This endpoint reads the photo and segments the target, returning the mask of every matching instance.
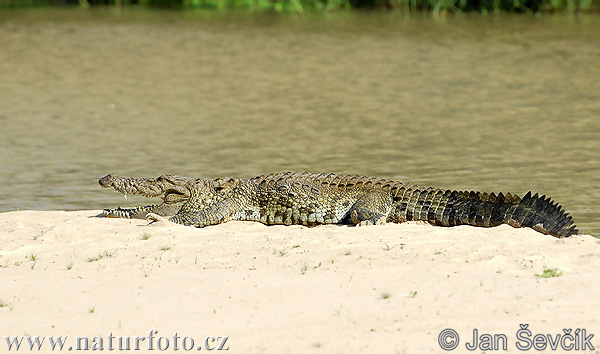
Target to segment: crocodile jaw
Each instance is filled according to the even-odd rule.
[[[173,193],[179,194],[184,197],[189,197],[190,192],[188,186],[190,179],[188,178],[168,175],[164,175],[157,178],[148,179],[144,178],[138,178],[122,177],[110,174],[101,178],[98,182],[102,188],[112,188],[116,191],[126,196],[129,194],[135,194],[142,195],[146,197],[154,197],[165,198],[168,194]]]
[[[189,198],[190,192],[187,185],[190,179],[175,176],[165,175],[154,179],[136,178],[126,178],[110,174],[103,177],[98,181],[102,188],[112,188],[124,195],[126,199],[128,194],[135,194],[142,195],[146,197],[159,197],[165,201],[161,204],[151,205],[127,208],[104,209],[103,213],[106,217],[134,219],[145,219],[147,214],[154,213],[163,216],[171,216],[176,214],[187,201]]]

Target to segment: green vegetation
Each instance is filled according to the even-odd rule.
[[[102,253],[95,257],[91,257],[87,259],[87,262],[91,262],[98,261],[104,258],[112,258],[117,251],[117,249],[113,250],[104,250],[103,253]]]
[[[304,275],[308,269],[308,265],[306,259],[302,265],[301,264],[300,271],[301,275]]]
[[[79,6],[83,7],[98,6],[133,6],[184,9],[189,10],[199,9],[218,10],[227,10],[238,9],[254,11],[295,12],[330,12],[348,9],[372,9],[384,11],[423,12],[430,12],[436,14],[450,12],[462,12],[479,11],[485,14],[492,11],[497,12],[518,12],[597,11],[600,7],[600,0],[0,0],[0,7],[55,6]]]
[[[278,250],[274,248],[273,249],[273,254],[276,255],[280,255],[278,256],[283,257],[290,251],[285,249],[285,248]]]
[[[542,274],[536,274],[537,277],[542,278],[547,278],[558,277],[562,275],[563,273],[559,269],[553,268],[544,268]]]
[[[391,296],[391,294],[387,292],[385,292],[381,294],[381,298],[384,299],[389,299]]]
[[[117,251],[117,249],[113,250],[104,250],[103,255],[106,258],[110,258],[114,256],[114,255]]]
[[[340,315],[341,313],[342,308],[342,304],[340,304],[339,307],[334,309],[335,313],[335,315]]]

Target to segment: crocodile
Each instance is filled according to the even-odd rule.
[[[288,172],[262,175],[250,179],[226,178],[207,179],[167,175],[162,175],[156,178],[137,178],[121,177],[111,174],[102,177],[98,182],[104,188],[112,188],[124,195],[132,194],[163,198],[160,204],[128,208],[104,209],[103,214],[107,217],[136,218],[146,218],[152,221],[165,220],[184,225],[202,227],[218,224],[233,220],[256,221],[268,225],[296,225],[315,226],[321,224],[375,225],[387,222],[400,223],[410,221],[421,221],[440,226],[469,225],[483,227],[490,227],[506,224],[516,227],[528,227],[545,234],[561,238],[577,234],[577,229],[572,219],[558,203],[554,203],[550,198],[529,192],[523,197],[509,193],[486,193],[425,187],[374,177],[328,173]]]

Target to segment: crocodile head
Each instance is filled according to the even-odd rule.
[[[112,187],[126,198],[128,194],[136,195],[142,195],[146,197],[158,197],[164,199],[161,204],[150,205],[130,208],[126,208],[104,209],[103,214],[107,217],[132,218],[145,219],[148,213],[153,213],[167,217],[177,214],[181,209],[189,200],[192,195],[192,189],[196,182],[196,179],[170,175],[163,175],[159,177],[151,179],[139,178],[127,178],[110,174],[101,178],[98,182],[104,188]]]

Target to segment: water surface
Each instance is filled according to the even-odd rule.
[[[126,11],[65,9],[61,10],[0,10],[0,166],[0,211],[21,209],[54,210],[96,209],[133,204],[96,184],[105,173],[152,177],[165,173],[211,177],[222,176],[249,177],[264,173],[290,170],[365,174],[440,187],[523,193],[532,190],[551,196],[570,211],[582,232],[600,234],[600,86],[600,18],[592,16],[498,16],[494,17],[460,16],[442,20],[386,14],[341,13],[327,16]]]

